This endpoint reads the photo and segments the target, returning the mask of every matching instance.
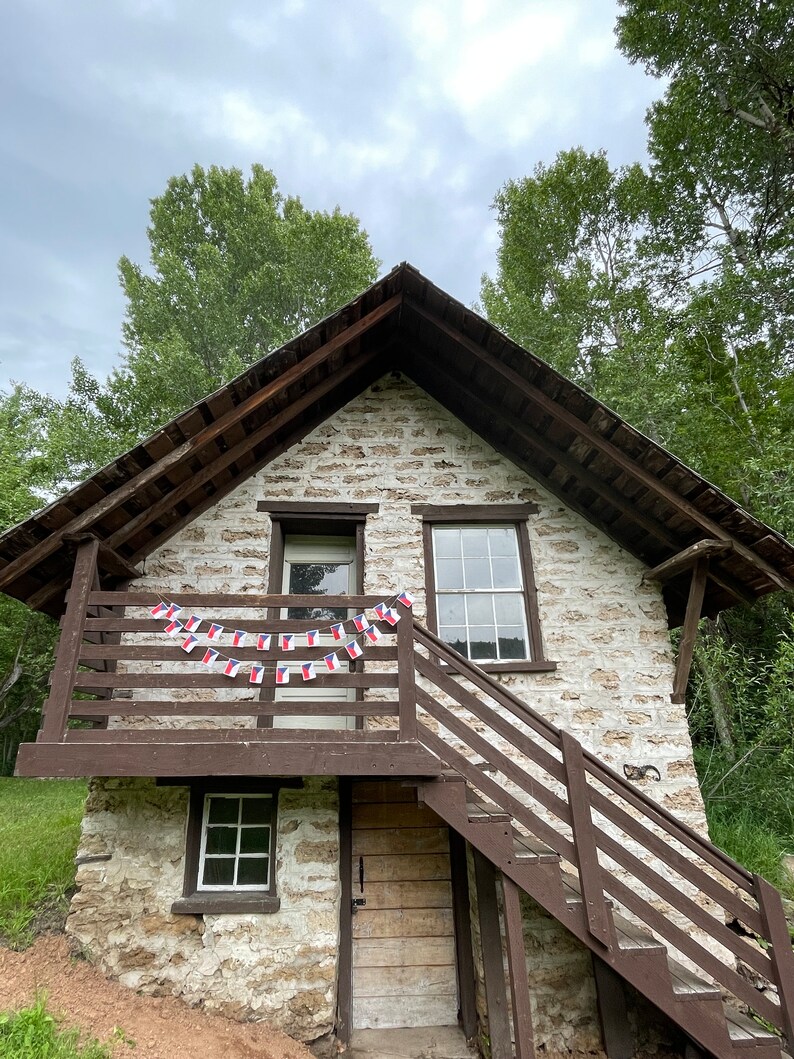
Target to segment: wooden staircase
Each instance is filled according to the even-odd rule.
[[[504,916],[517,1056],[533,1056],[529,1005],[517,893],[524,891],[592,951],[596,968],[631,985],[676,1024],[691,1042],[689,1049],[725,1059],[751,1053],[754,1059],[781,1059],[785,1040],[794,1041],[794,955],[779,894],[764,879],[751,874],[503,687],[422,627],[414,626],[418,740],[447,765],[442,776],[415,781],[419,797],[503,874]],[[759,979],[769,984],[763,992],[756,988]]]

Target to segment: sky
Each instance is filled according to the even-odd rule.
[[[644,158],[644,112],[661,88],[616,51],[614,37],[617,2],[601,0],[256,0],[5,0],[0,15],[0,390],[20,381],[61,398],[67,393],[72,357],[80,357],[90,372],[102,378],[119,362],[124,304],[116,268],[121,255],[146,264],[149,201],[164,190],[168,178],[199,165],[235,166],[246,172],[256,161],[273,170],[283,193],[300,196],[307,208],[353,212],[366,229],[384,271],[407,259],[450,294],[470,305],[478,299],[481,275],[495,272],[498,230],[490,203],[505,180],[522,177],[567,148],[605,149],[614,166]]]

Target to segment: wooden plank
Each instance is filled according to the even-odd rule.
[[[417,997],[417,996],[390,997],[389,1005],[385,1005],[382,997],[363,997],[353,1001],[353,1023],[356,1028],[376,1028],[385,1029],[409,1026],[414,1027],[430,1027],[457,1024],[456,1005],[454,995]]]
[[[337,1001],[336,1036],[343,1045],[348,1043],[352,1027],[352,956],[353,946],[352,923],[353,914],[352,905],[352,881],[350,873],[340,871],[341,890],[340,911],[340,931],[337,985]],[[352,855],[352,825],[351,780],[342,778],[339,783],[339,819],[340,865],[348,864]]]
[[[626,996],[623,980],[612,968],[593,953],[592,962],[596,987],[596,996],[604,1050],[609,1059],[632,1059],[635,1054],[635,1044],[634,1035],[628,1016]]]
[[[417,937],[410,936],[403,938],[363,938],[356,941],[353,966],[374,968],[397,967],[450,967],[454,973],[455,957],[455,940],[453,936],[431,937]]]
[[[456,996],[457,992],[454,963],[450,962],[440,965],[431,965],[373,966],[361,965],[356,961],[354,965],[354,995],[356,1000],[366,997],[392,998],[408,995],[412,997],[435,996]]]
[[[279,500],[259,500],[256,505],[258,511],[266,512],[277,518],[304,516],[315,518],[324,516],[343,517],[348,516],[357,520],[363,516],[378,513],[380,505],[375,503],[324,502],[320,501],[301,501],[291,502]]]
[[[236,615],[246,615],[249,610],[264,608],[250,608],[243,602],[239,607],[235,607],[236,616],[221,618],[228,630],[238,629],[252,634],[291,632],[300,633],[317,628],[319,622],[304,619],[294,620],[265,617],[241,617]],[[145,633],[159,637],[163,636],[164,625],[149,616],[141,617],[98,618],[90,617],[86,618],[86,629],[90,632]],[[385,635],[396,638],[397,631],[386,623],[375,620],[373,624],[377,625]],[[208,623],[199,630],[198,636],[203,636]]]
[[[676,576],[692,566],[701,558],[722,556],[734,550],[731,542],[722,540],[706,539],[698,542],[679,552],[655,567],[645,571],[642,577],[642,581],[653,581],[664,582]]]
[[[138,644],[104,645],[83,644],[81,648],[80,662],[112,660],[177,662],[185,664],[196,663],[206,647],[215,646],[209,643],[195,647],[193,656],[187,655],[178,644],[163,635],[163,644],[142,645]],[[261,652],[254,646],[236,648],[222,642],[218,648],[225,653],[232,653],[237,660],[243,662],[259,662],[290,661],[289,654],[300,658],[300,662],[312,660],[320,661],[333,650],[339,652],[344,663],[348,660],[341,644],[325,645],[313,649],[299,644],[294,652],[285,652],[277,647]],[[365,662],[394,661],[400,657],[396,647],[367,645]]]
[[[422,908],[449,908],[451,904],[451,886],[449,881],[428,881],[424,882],[367,882],[365,893],[368,910]]]
[[[247,682],[236,685],[233,679],[228,678],[219,673],[186,673],[179,674],[163,673],[93,673],[79,672],[75,691],[93,693],[99,688],[127,689],[132,688],[179,689],[248,688]],[[397,673],[347,673],[341,670],[338,674],[319,675],[311,683],[313,688],[397,688]],[[265,673],[264,686],[275,687],[275,671]],[[302,687],[299,674],[292,674],[297,677],[295,683]]]
[[[777,890],[757,873],[754,877],[755,888],[762,920],[765,928],[764,935],[772,944],[772,979],[777,987],[781,1011],[781,1019],[778,1023],[790,1042],[794,1042],[794,953],[788,925],[780,896]]]
[[[355,804],[353,810],[353,829],[393,828],[415,828],[420,827],[437,828],[443,823],[432,810],[414,803],[372,804]]]
[[[437,523],[444,522],[496,522],[525,520],[540,510],[539,505],[532,503],[515,504],[455,505],[437,505],[416,503],[411,505],[411,513],[421,516],[423,520]]]
[[[59,531],[52,534],[6,565],[0,572],[0,590],[41,561],[58,550],[66,533],[75,533],[86,529],[139,493],[151,483],[162,477],[169,468],[176,465],[189,455],[214,442],[229,427],[240,421],[316,368],[337,349],[349,342],[399,307],[402,301],[402,292],[389,299],[270,382],[257,390],[248,398],[221,416],[187,441],[119,486],[85,511],[73,518]]]
[[[450,863],[448,854],[416,854],[411,851],[405,853],[369,854],[357,855],[351,863],[351,870],[356,871],[359,864],[359,859],[363,860],[366,886],[376,882],[395,881],[433,881],[450,879]]]
[[[446,826],[440,827],[402,827],[398,829],[385,828],[365,829],[355,829],[353,836],[353,852],[354,856],[387,853],[398,853],[435,854],[448,853],[449,847]]]
[[[50,679],[50,694],[44,705],[40,737],[43,741],[56,742],[63,739],[70,705],[78,674],[78,661],[87,604],[94,581],[98,551],[98,541],[92,540],[79,544],[71,584],[71,591],[56,652],[55,663]]]
[[[709,559],[701,557],[696,561],[692,571],[692,576],[676,666],[671,703],[682,703],[686,702],[686,691],[693,655],[698,626],[701,616],[709,568]]]
[[[274,743],[283,742],[292,743],[299,742],[301,737],[295,733],[311,731],[311,742],[368,743],[385,743],[396,742],[396,731],[332,729],[234,728],[156,728],[142,729],[136,728],[89,730],[71,729],[66,732],[65,741],[70,744],[86,743],[99,744],[114,744],[121,740],[127,743],[207,743],[221,745],[229,743],[268,742]]]
[[[477,893],[477,903],[479,920],[491,1059],[512,1059],[512,1042],[509,1022],[503,958],[503,951],[496,889],[497,877],[494,865],[475,848],[473,852]]]
[[[397,701],[383,702],[377,700],[357,702],[299,700],[281,701],[225,701],[139,700],[115,699],[96,702],[75,699],[71,701],[70,718],[80,714],[88,717],[125,716],[203,716],[218,717],[241,716],[278,716],[286,714],[290,716],[396,716],[398,712]]]
[[[590,806],[589,788],[586,780],[581,743],[564,730],[561,734],[563,767],[565,772],[568,803],[570,808],[572,832],[576,849],[580,888],[584,902],[590,931],[603,945],[609,947],[612,941],[611,921],[604,895],[594,829]]]
[[[382,803],[387,802],[416,802],[416,789],[405,785],[401,782],[381,781],[363,781],[354,784],[352,790],[352,799],[353,803],[372,802]]]
[[[513,1033],[516,1059],[535,1059],[534,1036],[522,918],[518,888],[512,879],[502,876],[505,937],[508,959],[509,977],[511,993]]]
[[[471,914],[466,843],[462,836],[453,829],[449,829],[449,840],[454,922],[455,926],[455,950],[461,1027],[467,1040],[473,1038],[477,1028],[476,987],[471,928]]]
[[[439,775],[443,768],[438,759],[420,747],[405,743],[324,743],[296,740],[293,744],[252,742],[239,744],[175,743],[126,743],[121,736],[117,744],[63,744],[29,743],[20,746],[16,767],[16,775],[45,777],[140,776],[296,776],[317,775],[346,776],[411,775]]]
[[[354,939],[377,938],[433,937],[437,938],[445,936],[454,937],[453,912],[448,906],[437,908],[361,909],[353,916],[353,935]]]
[[[399,659],[398,675],[399,733],[402,740],[415,741],[417,734],[414,661],[413,618],[410,612],[404,614],[397,628],[397,652]]]
[[[177,601],[186,609],[206,610],[210,608],[257,609],[317,606],[318,595],[304,594],[203,593],[179,592]],[[133,590],[128,592],[114,591],[92,592],[88,601],[89,605],[153,607],[163,599],[159,592]],[[384,601],[382,595],[326,595],[322,597],[323,607],[344,607],[356,610],[371,609],[377,604]],[[297,628],[300,623],[292,621],[292,626]],[[303,622],[305,627],[311,627],[311,622]]]

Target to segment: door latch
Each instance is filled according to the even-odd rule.
[[[356,913],[360,907],[366,906],[366,898],[352,898],[352,913]]]

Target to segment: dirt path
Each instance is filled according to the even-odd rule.
[[[153,998],[141,996],[108,979],[86,962],[72,959],[64,936],[40,937],[33,946],[22,953],[0,948],[0,1010],[10,1010],[30,1004],[37,990],[46,990],[50,1013],[64,1016],[65,1025],[76,1026],[104,1042],[112,1038],[117,1026],[136,1046],[117,1041],[114,1052],[116,1059],[296,1059],[312,1059],[311,1053],[301,1044],[262,1023],[239,1023],[192,1008],[176,998]]]

